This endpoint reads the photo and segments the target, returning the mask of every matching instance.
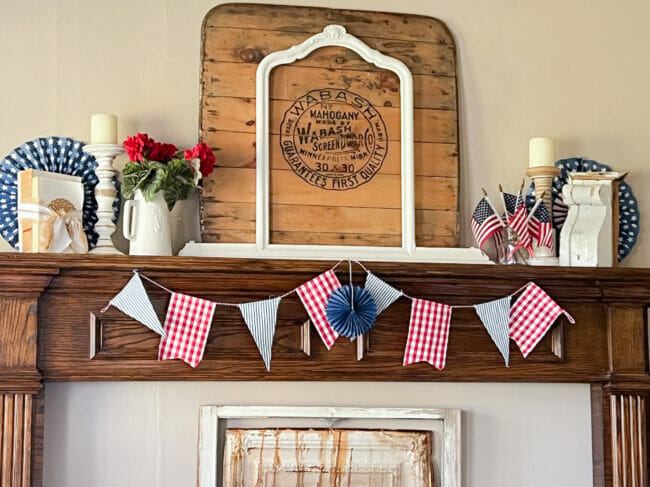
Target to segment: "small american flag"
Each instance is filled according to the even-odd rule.
[[[524,200],[519,192],[517,196],[516,208],[513,214],[508,221],[508,225],[517,235],[519,239],[516,244],[515,247],[511,253],[522,247],[528,250],[531,259],[534,255],[532,247],[532,240],[526,221],[528,214]]]
[[[558,194],[552,204],[553,224],[558,230],[561,229],[566,219],[568,211],[568,207],[563,200],[562,195]]]
[[[477,243],[480,249],[488,241],[493,234],[503,228],[503,224],[484,196],[478,204],[473,213],[471,220],[471,227]]]
[[[543,201],[541,202],[533,214],[529,222],[529,230],[532,237],[537,239],[539,246],[544,246],[550,249],[554,248],[553,229],[551,222],[550,216]]]
[[[196,367],[202,359],[216,304],[210,301],[179,293],[172,293],[166,316],[165,323],[166,338],[161,339],[159,349],[159,360],[181,359],[192,367]]]
[[[509,335],[517,343],[524,357],[527,357],[547,332],[553,323],[563,313],[571,323],[575,322],[572,316],[562,308],[542,289],[534,283],[530,283],[513,305],[510,312]]]
[[[326,313],[327,302],[333,292],[337,289],[341,287],[341,285],[333,270],[330,270],[316,277],[296,288],[296,291],[309,315],[311,320],[328,350],[332,347],[339,335],[331,326],[327,318]]]
[[[451,306],[439,303],[418,299],[412,299],[412,305],[408,337],[404,357],[403,365],[407,365],[415,362],[424,361],[428,362],[439,370],[443,369],[445,365],[448,339],[452,310]]]
[[[508,193],[503,193],[503,200],[507,217],[507,220],[513,215],[517,207],[518,196]]]

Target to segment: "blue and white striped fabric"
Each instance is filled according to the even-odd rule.
[[[239,308],[242,314],[244,320],[258,348],[268,371],[270,371],[270,367],[273,342],[277,319],[277,312],[281,297],[271,298],[271,299],[239,304]]]
[[[483,323],[490,336],[505,360],[506,368],[509,364],[509,325],[510,305],[511,297],[508,296],[500,299],[474,305],[476,312]]]
[[[378,315],[389,306],[403,294],[402,292],[396,289],[377,277],[368,271],[365,286],[365,288],[374,299],[377,310],[377,315]]]
[[[138,321],[163,337],[166,337],[166,333],[155,311],[140,277],[135,271],[133,276],[127,284],[123,287],[121,291],[110,300],[109,305],[113,306],[132,318]]]

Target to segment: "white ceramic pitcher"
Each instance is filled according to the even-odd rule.
[[[136,190],[133,200],[127,200],[124,207],[123,230],[124,237],[130,241],[129,255],[147,255],[172,256],[171,245],[170,221],[169,211],[161,191],[157,192],[152,201],[146,201],[140,190]]]

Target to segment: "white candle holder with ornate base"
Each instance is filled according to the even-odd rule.
[[[115,231],[116,227],[113,221],[115,214],[113,207],[114,203],[117,198],[117,192],[113,180],[117,172],[113,167],[113,162],[116,156],[125,151],[121,145],[113,144],[90,144],[83,147],[83,151],[94,156],[98,164],[95,171],[99,181],[95,189],[95,195],[98,206],[97,213],[98,221],[94,227],[99,236],[97,245],[89,252],[93,254],[117,254],[122,255],[122,253],[115,248],[111,236]]]

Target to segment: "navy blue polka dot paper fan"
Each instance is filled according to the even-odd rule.
[[[627,182],[623,181],[619,185],[619,232],[617,253],[619,262],[629,255],[637,241],[640,230],[640,218],[638,204],[630,186]],[[555,166],[561,169],[560,175],[553,180],[552,187],[552,198],[553,202],[561,194],[562,188],[568,181],[570,172],[588,172],[593,171],[600,172],[611,171],[610,166],[591,160],[580,158],[569,158],[556,161]],[[531,208],[535,200],[533,183],[531,183],[527,196],[527,206]],[[559,228],[556,227],[559,236]]]
[[[377,316],[377,308],[374,300],[368,291],[358,286],[354,286],[354,294],[351,285],[346,285],[334,291],[327,302],[326,312],[327,319],[334,330],[341,335],[350,338],[354,338],[368,332],[373,326]],[[354,305],[352,307],[352,295],[353,293]]]
[[[80,177],[84,187],[83,226],[88,240],[89,248],[93,248],[97,244],[98,236],[94,229],[97,220],[97,203],[94,192],[98,179],[94,171],[97,165],[96,159],[91,155],[83,152],[84,142],[65,137],[43,137],[26,142],[12,151],[0,163],[0,233],[9,244],[18,250],[17,185],[19,171],[26,169],[35,169]],[[120,189],[115,178],[117,190],[117,199],[113,206],[115,213],[114,221],[117,221],[120,207]]]

